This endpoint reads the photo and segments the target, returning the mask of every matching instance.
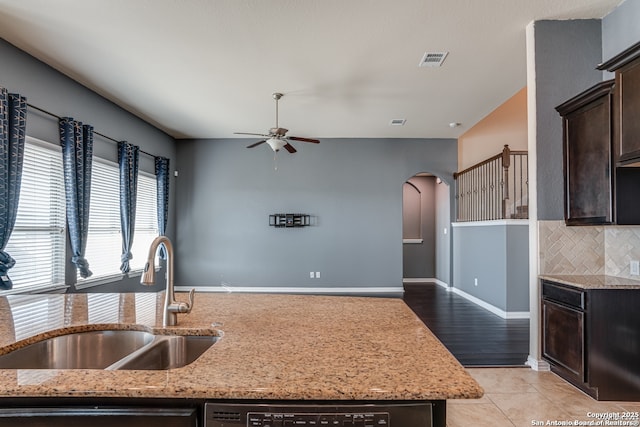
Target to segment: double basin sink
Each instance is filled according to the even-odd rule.
[[[217,341],[218,336],[199,336],[157,335],[144,331],[126,330],[102,330],[67,334],[39,341],[0,356],[0,369],[94,369],[117,370],[163,370],[183,367],[193,362]]]

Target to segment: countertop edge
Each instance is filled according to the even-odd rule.
[[[625,289],[629,290],[636,289],[640,289],[640,280],[636,280],[614,276],[604,275],[574,275],[552,274],[543,274],[538,276],[539,279],[552,281],[558,283],[586,290],[593,289]]]

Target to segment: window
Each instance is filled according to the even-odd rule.
[[[16,260],[15,266],[8,273],[14,285],[14,292],[54,290],[66,287],[65,281],[66,247],[67,242],[64,181],[61,151],[59,146],[27,137],[25,147],[22,181],[17,217],[13,232],[5,250]],[[122,249],[119,207],[119,174],[117,164],[94,157],[93,161],[89,232],[85,256],[93,273],[90,278],[82,279],[78,276],[78,288],[91,286],[110,278],[120,277],[121,253]],[[155,175],[139,171],[135,234],[132,249],[133,258],[130,262],[131,270],[142,270],[151,241],[158,235],[156,200],[157,189]]]
[[[136,323],[141,324],[155,324],[157,309],[158,305],[164,303],[158,300],[158,293],[145,292],[147,293],[139,293],[135,295],[135,305]]]
[[[5,250],[16,260],[16,265],[8,272],[15,289],[25,290],[29,288],[40,290],[64,286],[65,278],[65,247],[66,243],[64,185],[61,152],[59,147],[27,136],[25,148],[21,190],[15,226]]]
[[[89,269],[94,273],[91,277],[83,279],[78,275],[78,283],[89,283],[98,279],[122,275],[120,270],[122,247],[120,223],[119,192],[119,173],[117,164],[100,159],[94,158],[92,170],[92,181],[89,226],[89,233],[85,256],[89,263]],[[152,240],[158,235],[156,205],[156,185],[155,176],[141,171],[138,176],[138,192],[136,206],[136,225],[132,250],[133,258],[130,262],[131,271],[143,269],[146,259],[147,251]]]
[[[116,293],[108,293],[104,294],[98,293],[91,293],[87,295],[88,322],[94,324],[102,324],[117,323],[119,322],[120,304],[120,295]]]
[[[136,208],[136,220],[134,238],[132,249],[133,258],[130,262],[130,266],[131,270],[143,270],[147,257],[149,248],[153,240],[158,236],[157,205],[157,193],[156,180],[155,176],[144,172],[139,172]]]
[[[47,295],[8,295],[7,300],[11,308],[11,312],[14,320],[15,340],[21,340],[48,331],[65,326],[65,313],[64,295],[55,296]]]
[[[120,274],[119,270],[121,253],[120,221],[119,212],[119,178],[117,165],[94,157],[92,167],[91,192],[89,222],[89,229],[85,256],[93,275],[86,279],[82,279],[78,273],[78,283]]]

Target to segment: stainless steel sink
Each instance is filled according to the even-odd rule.
[[[163,336],[141,331],[117,330],[104,330],[63,335],[34,343],[0,356],[0,369],[59,369],[164,370],[185,366],[191,363],[216,342],[219,337],[213,336]]]
[[[155,335],[141,331],[119,330],[104,330],[69,334],[47,339],[16,350],[0,356],[0,369],[104,369],[133,352],[151,343]]]
[[[163,370],[176,368],[185,366],[193,362],[217,341],[218,337],[212,336],[156,336],[152,343],[138,350],[107,368],[108,369],[131,370]]]

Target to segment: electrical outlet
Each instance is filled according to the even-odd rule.
[[[311,277],[309,278],[313,278],[311,279],[315,278],[315,275],[313,271],[311,272],[310,272],[309,276]]]
[[[640,275],[640,261],[636,260],[631,260],[630,263],[630,275]]]
[[[477,288],[478,284],[478,278],[474,278],[474,286],[476,286]]]
[[[315,274],[316,279],[317,278],[320,278],[320,273],[318,270]]]

